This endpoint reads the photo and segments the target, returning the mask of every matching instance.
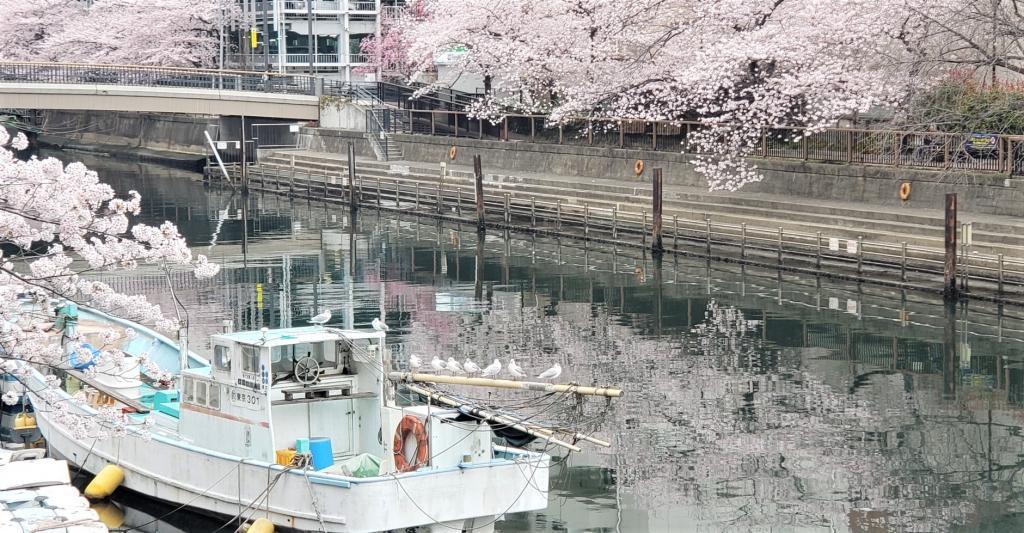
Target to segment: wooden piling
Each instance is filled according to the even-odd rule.
[[[651,249],[655,252],[664,252],[662,236],[663,216],[662,210],[663,188],[663,173],[661,168],[653,168],[653,175],[652,200],[652,219],[651,232],[652,240]]]
[[[945,200],[945,236],[944,240],[945,248],[945,258],[944,273],[943,294],[948,300],[957,297],[957,201],[957,197],[956,193],[947,193]]]
[[[475,189],[475,198],[477,221],[477,230],[480,232],[486,231],[485,208],[483,186],[483,179],[481,155],[473,155],[473,165]]]

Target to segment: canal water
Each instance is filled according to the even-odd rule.
[[[980,302],[947,307],[935,296],[678,257],[653,258],[637,250],[493,231],[480,240],[473,228],[366,209],[353,221],[345,207],[265,195],[240,196],[229,189],[203,187],[199,176],[159,167],[60,153],[64,159],[83,159],[119,191],[138,189],[144,197],[142,221],[175,221],[196,251],[208,254],[225,268],[215,280],[199,281],[184,273],[174,278],[175,292],[188,308],[193,348],[209,349],[202,339],[229,321],[237,329],[304,325],[320,308],[331,308],[338,322],[362,325],[384,315],[399,363],[411,353],[474,358],[478,363],[511,357],[534,374],[560,361],[565,381],[622,387],[627,395],[612,402],[592,399],[574,409],[551,407],[553,416],[574,412],[578,423],[613,444],[608,450],[588,445],[552,468],[550,503],[546,510],[506,516],[497,526],[503,532],[961,531],[1024,532],[1024,310]],[[183,511],[149,524],[172,508],[129,494],[117,500],[129,525],[148,531],[211,531],[221,523]],[[144,272],[106,277],[113,285],[171,305],[162,277]]]

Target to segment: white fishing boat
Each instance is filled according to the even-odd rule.
[[[39,395],[46,377],[35,368],[26,380],[39,426],[52,453],[95,475],[111,464],[123,471],[121,486],[155,498],[221,515],[227,524],[264,518],[283,529],[336,532],[388,531],[421,528],[431,531],[491,531],[504,514],[545,508],[548,503],[549,455],[495,444],[491,426],[460,411],[425,405],[400,405],[386,369],[392,368],[384,332],[318,326],[218,334],[211,337],[213,362],[182,349],[177,343],[147,328],[94,311],[65,307],[63,328],[77,328],[80,338],[99,346],[98,331],[108,328],[132,328],[137,335],[121,338],[117,347],[132,357],[144,356],[177,377],[153,383],[144,365],[128,365],[100,372],[68,367],[59,396],[60,409]],[[104,438],[77,438],[66,414],[93,415],[113,406],[123,413],[127,436]]]

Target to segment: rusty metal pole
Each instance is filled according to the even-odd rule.
[[[652,242],[651,249],[655,252],[664,252],[662,236],[663,216],[662,209],[663,187],[663,176],[661,168],[653,168],[652,204],[653,216],[651,230]]]
[[[483,187],[483,179],[481,158],[480,155],[473,155],[473,164],[475,188],[475,196],[477,220],[477,227],[478,231],[485,231],[486,227],[485,220],[485,211]]]
[[[943,293],[945,298],[950,299],[956,298],[957,292],[957,196],[955,193],[946,194],[945,205],[945,260]]]
[[[355,184],[355,151],[353,142],[348,142],[348,177],[349,201],[351,210],[355,211],[358,207]]]

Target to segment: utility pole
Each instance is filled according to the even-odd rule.
[[[262,8],[264,42],[263,43],[264,69],[269,71],[269,46],[270,42],[268,8],[268,3],[272,0],[263,0],[261,4]]]

